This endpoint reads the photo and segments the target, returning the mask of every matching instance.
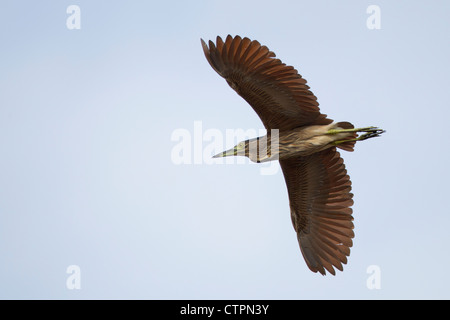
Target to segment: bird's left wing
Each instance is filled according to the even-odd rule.
[[[217,37],[216,44],[209,40],[209,46],[201,39],[205,55],[212,68],[220,75],[225,78],[228,84],[242,97],[248,102],[258,115],[267,129],[288,130],[308,124],[327,124],[333,122],[319,111],[317,99],[314,94],[310,91],[305,79],[292,66],[288,66],[275,58],[275,54],[257,41],[237,36],[233,38],[229,35],[224,42],[221,38]]]
[[[351,207],[353,203],[351,189],[351,182],[342,159],[334,147],[308,156],[280,160],[286,183],[289,196],[292,222],[297,235],[302,254],[309,268],[314,272],[319,272],[325,276],[325,270],[335,275],[334,267],[342,271],[342,264],[346,264],[352,244],[353,232],[352,211]]]

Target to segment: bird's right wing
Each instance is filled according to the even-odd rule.
[[[324,115],[320,113],[317,100],[314,94],[310,91],[306,81],[292,66],[288,66],[275,58],[275,54],[269,50],[266,46],[262,46],[259,42],[237,36],[233,38],[229,35],[225,42],[218,36],[215,44],[209,40],[209,46],[201,39],[205,55],[212,68],[220,75],[225,78],[228,84],[251,105],[262,121],[266,129],[288,130],[308,124],[327,124],[333,122]]]
[[[286,182],[289,196],[292,222],[297,235],[302,254],[309,268],[314,272],[319,272],[324,275],[326,270],[334,275],[335,271],[333,266],[342,271],[342,264],[346,264],[352,244],[353,232],[352,211],[351,207],[353,203],[351,189],[351,182],[342,159],[334,147],[308,156],[279,160],[282,168]]]

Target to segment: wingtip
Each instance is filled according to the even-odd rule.
[[[207,45],[205,41],[201,38],[200,37],[201,44],[204,49],[206,47],[207,49]]]

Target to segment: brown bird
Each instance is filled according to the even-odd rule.
[[[320,113],[316,96],[310,91],[305,80],[292,66],[288,66],[275,57],[274,53],[257,41],[228,35],[225,42],[218,36],[215,44],[209,40],[209,46],[201,39],[205,56],[212,67],[243,98],[248,102],[261,119],[267,131],[267,136],[243,141],[231,149],[223,152],[213,157],[236,156],[246,156],[255,162],[279,160],[285,179],[288,191],[292,223],[296,232],[302,254],[310,270],[325,275],[327,271],[334,275],[335,269],[342,270],[347,261],[354,236],[353,227],[351,182],[342,159],[336,148],[353,151],[355,142],[378,136],[385,131],[375,127],[354,128],[350,122],[335,122]]]

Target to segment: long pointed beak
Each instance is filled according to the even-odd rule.
[[[220,153],[213,156],[213,158],[218,158],[222,157],[233,156],[237,154],[237,148],[235,147],[232,148],[226,151]]]

